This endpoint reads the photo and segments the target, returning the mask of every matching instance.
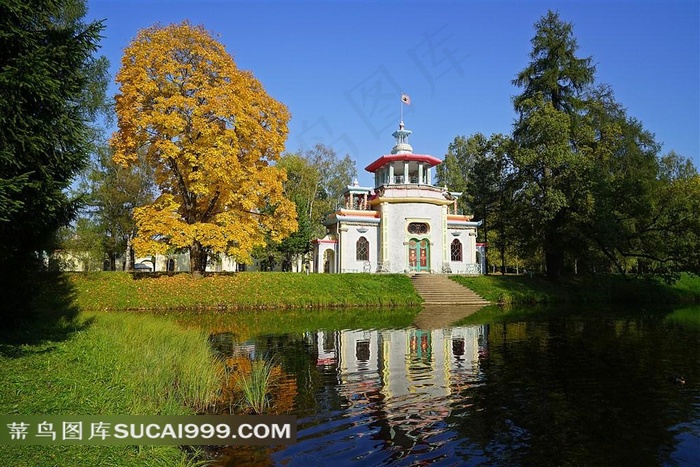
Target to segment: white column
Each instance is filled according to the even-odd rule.
[[[418,182],[419,184],[423,184],[423,168],[424,170],[423,164],[424,163],[420,162],[418,164]]]
[[[404,184],[406,184],[410,183],[409,172],[409,163],[410,162],[406,161],[404,163]]]
[[[393,163],[390,163],[389,166],[389,184],[394,184],[394,168]]]
[[[431,167],[428,167],[427,170],[427,177],[426,184],[428,185],[432,185],[432,180]]]
[[[388,260],[388,223],[389,215],[387,211],[388,209],[388,203],[384,202],[381,206],[380,234],[381,242],[381,261],[383,262]]]
[[[445,204],[441,208],[442,227],[443,233],[442,237],[443,247],[443,264],[448,263],[451,259],[448,242],[447,216],[448,212],[448,208]]]

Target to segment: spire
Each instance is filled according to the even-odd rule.
[[[411,154],[413,150],[412,146],[408,142],[408,137],[412,132],[412,131],[404,129],[404,122],[400,121],[398,130],[391,134],[396,138],[396,145],[392,149],[391,154]]]

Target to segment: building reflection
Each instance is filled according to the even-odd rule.
[[[430,436],[444,431],[443,424],[452,411],[452,402],[458,393],[468,387],[483,382],[479,366],[488,356],[488,325],[480,325],[431,330],[418,329],[317,331],[306,336],[317,352],[316,364],[324,372],[336,371],[337,383],[336,390],[344,402],[349,418],[371,418],[379,431],[378,439],[382,439],[400,456],[402,451],[415,450],[417,445],[428,444]]]
[[[307,354],[308,373],[312,366],[319,378],[311,378],[295,386],[296,391],[311,392],[316,402],[316,410],[324,411],[341,409],[343,420],[357,425],[350,431],[358,435],[353,443],[362,443],[361,438],[369,437],[398,458],[410,452],[429,450],[446,429],[448,416],[465,407],[460,395],[470,387],[484,384],[483,365],[489,355],[488,342],[489,325],[478,325],[429,330],[414,328],[386,330],[347,330],[307,332],[295,339],[294,348]],[[272,345],[269,337],[237,344],[221,335],[221,339],[231,344],[216,346],[226,354],[254,356],[260,353],[290,352],[289,342],[278,347]],[[294,410],[308,413],[303,403]]]

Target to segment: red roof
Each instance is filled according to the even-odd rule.
[[[373,172],[390,162],[403,161],[415,161],[427,163],[432,167],[441,163],[442,161],[434,156],[417,154],[392,154],[390,155],[383,155],[365,168],[366,171],[374,173]]]

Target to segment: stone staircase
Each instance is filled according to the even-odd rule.
[[[464,305],[483,306],[490,303],[478,295],[468,288],[461,285],[451,280],[446,275],[430,274],[416,274],[411,277],[415,289],[424,300],[423,306],[448,305]]]

